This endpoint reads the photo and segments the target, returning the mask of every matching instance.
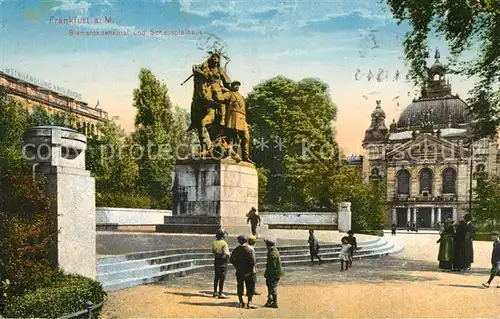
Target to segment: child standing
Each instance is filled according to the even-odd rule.
[[[314,261],[314,258],[317,258],[319,260],[319,264],[321,264],[322,260],[319,256],[318,254],[319,250],[319,244],[314,234],[314,230],[310,228],[309,232],[309,236],[308,240],[310,251],[311,265]]]
[[[349,254],[350,260],[349,262],[351,268],[352,267],[352,263],[354,251],[358,249],[357,245],[357,241],[353,231],[351,230],[350,230],[346,233],[348,233],[348,238],[347,236],[348,242],[351,246],[349,250]]]
[[[341,246],[341,250],[339,254],[339,258],[341,263],[341,271],[344,271],[344,262],[345,264],[345,270],[349,270],[350,259],[350,255],[349,251],[352,246],[353,245],[349,244],[349,240],[347,236],[344,236],[341,240],[342,244]]]
[[[264,275],[266,279],[266,284],[268,291],[268,299],[264,307],[278,308],[277,297],[277,288],[279,281],[283,274],[279,252],[275,245],[276,243],[276,239],[271,237],[265,238],[265,243],[268,250],[267,255],[266,269]]]
[[[215,270],[213,286],[213,298],[217,297],[223,299],[227,299],[227,296],[223,292],[224,283],[226,276],[227,269],[227,265],[230,255],[230,254],[227,242],[223,239],[227,236],[227,232],[223,229],[219,229],[216,233],[216,239],[212,245],[212,252],[214,255],[214,268]]]

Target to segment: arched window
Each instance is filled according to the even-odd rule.
[[[405,195],[409,195],[410,185],[410,173],[406,170],[400,170],[397,175],[397,193],[400,194]]]
[[[479,172],[484,172],[486,168],[484,164],[480,163],[482,164],[478,164],[476,167],[476,172],[481,173]]]
[[[420,171],[420,194],[423,194],[423,192],[428,192],[430,195],[432,192],[432,182],[433,176],[432,172],[429,168],[425,168]]]
[[[371,174],[372,176],[377,177],[380,175],[379,169],[378,167],[374,167],[373,169],[372,167]]]
[[[442,182],[443,186],[442,193],[445,194],[455,194],[456,192],[456,173],[455,169],[451,168],[447,168],[443,171],[442,176]]]

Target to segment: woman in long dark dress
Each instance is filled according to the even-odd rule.
[[[439,268],[448,271],[452,270],[453,266],[454,246],[454,235],[455,231],[451,223],[447,222],[443,230],[440,235],[440,237],[436,242],[440,244],[439,247],[439,255],[438,253]]]
[[[466,269],[465,252],[465,244],[466,230],[467,226],[465,221],[461,220],[457,227],[455,235],[454,255],[453,260],[453,271],[461,271]]]

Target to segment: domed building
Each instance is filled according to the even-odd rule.
[[[496,140],[484,139],[474,142],[470,148],[471,124],[473,118],[469,112],[467,104],[457,95],[452,93],[452,88],[446,76],[446,67],[439,62],[439,52],[436,51],[435,62],[427,71],[428,78],[421,91],[421,96],[406,107],[397,120],[393,119],[388,129],[385,122],[386,116],[379,99],[376,103],[376,107],[371,116],[371,126],[366,130],[363,145],[365,152],[363,159],[363,174],[366,181],[376,181],[385,180],[387,184],[387,199],[390,209],[387,213],[386,220],[387,225],[394,223],[400,227],[406,227],[407,223],[414,223],[420,228],[435,228],[440,222],[450,218],[456,221],[462,218],[469,210],[470,195],[478,180],[486,173],[490,175],[500,175],[500,151]]]

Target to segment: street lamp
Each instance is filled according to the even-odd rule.
[[[473,190],[472,186],[473,178],[473,165],[474,149],[473,145],[474,141],[472,137],[467,136],[465,137],[459,138],[458,141],[465,141],[466,145],[468,145],[470,149],[470,164],[469,168],[470,172],[469,177],[469,194],[468,211],[471,217],[472,217],[472,198]]]

